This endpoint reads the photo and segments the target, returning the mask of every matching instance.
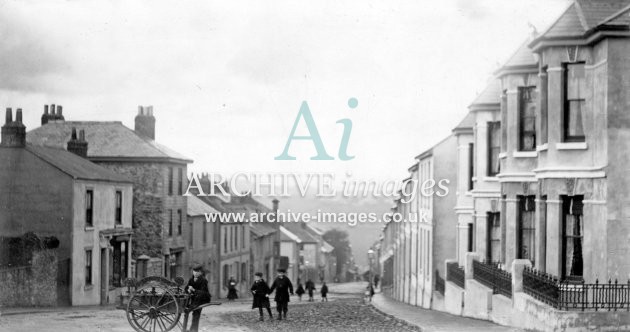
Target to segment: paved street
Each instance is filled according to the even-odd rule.
[[[289,306],[288,320],[279,321],[266,319],[259,323],[257,310],[251,310],[251,302],[247,300],[239,300],[204,309],[200,325],[202,331],[350,331],[513,331],[507,328],[487,322],[453,316],[439,312],[421,309],[389,300],[379,294],[375,296],[373,305],[365,304],[363,298],[364,283],[330,284],[329,302],[321,303],[318,292],[315,297],[316,302],[308,302],[304,296],[301,302],[295,296]],[[62,332],[105,331],[113,331],[128,332],[133,331],[128,324],[124,311],[111,308],[93,307],[84,307],[65,310],[31,310],[27,309],[17,310],[5,310],[0,319],[0,331],[58,331]]]

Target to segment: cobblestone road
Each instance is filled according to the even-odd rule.
[[[486,322],[472,320],[394,303],[378,306],[382,311],[377,310],[373,306],[364,304],[362,296],[365,283],[344,284],[330,285],[329,302],[319,302],[319,295],[315,296],[316,302],[307,302],[305,297],[301,302],[296,297],[292,297],[289,307],[288,319],[281,321],[267,319],[263,322],[258,322],[258,311],[251,309],[251,300],[247,299],[224,303],[219,306],[212,306],[204,309],[200,324],[200,331],[238,332],[243,331],[298,331],[302,332],[317,331],[421,331],[416,325],[411,325],[421,316],[420,322],[427,331],[465,331],[477,326],[479,331],[508,331],[508,329]],[[20,309],[9,311],[0,309],[0,332],[9,331],[14,332],[47,331],[71,332],[96,331],[132,332],[125,315],[124,311],[111,308],[95,307],[76,307],[64,310],[56,308],[44,310]],[[394,313],[407,321],[393,317]]]

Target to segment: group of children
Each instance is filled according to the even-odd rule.
[[[278,313],[278,320],[286,319],[290,297],[294,293],[293,286],[284,269],[278,269],[278,275],[270,287],[262,277],[264,275],[259,272],[255,273],[251,291],[253,295],[252,309],[259,308],[259,321],[264,321],[263,309],[265,309],[269,315],[270,319],[274,319],[270,306],[269,295],[275,291],[274,302],[275,300]],[[206,303],[210,303],[210,294],[208,290],[207,281],[204,276],[202,265],[193,266],[192,273],[193,274],[184,290],[191,295],[191,300],[190,307],[194,308]],[[308,292],[310,302],[314,301],[312,293],[316,290],[315,285],[311,280],[307,280],[304,288],[298,280],[298,286],[296,293],[301,301],[303,293]],[[190,331],[197,331],[201,312],[201,309],[192,310],[192,319]],[[237,298],[236,291],[236,283],[231,277],[228,287],[228,299],[232,300]],[[320,290],[322,301],[327,301],[328,286],[324,282]]]
[[[298,287],[296,292],[301,302],[302,298],[302,295],[308,292],[309,297],[308,302],[314,302],[313,294],[316,289],[313,281],[309,279],[305,284],[304,288],[298,279]],[[328,291],[328,287],[324,281],[320,290],[321,296],[321,302],[328,301],[327,296]],[[306,292],[305,290],[306,287]]]

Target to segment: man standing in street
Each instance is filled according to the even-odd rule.
[[[293,286],[290,280],[285,274],[286,270],[282,269],[278,269],[278,277],[274,281],[269,291],[270,295],[275,289],[276,294],[274,299],[277,305],[278,316],[278,320],[282,320],[283,313],[285,320],[288,309],[288,303],[290,299],[290,295],[293,295]]]

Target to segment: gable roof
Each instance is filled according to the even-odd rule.
[[[460,122],[452,131],[457,134],[457,133],[461,133],[468,132],[472,133],[472,130],[475,124],[475,116],[472,112],[468,112],[466,115]],[[417,158],[420,156],[416,157]]]
[[[277,229],[273,226],[269,224],[262,222],[258,222],[256,223],[250,223],[250,229],[253,234],[258,237],[260,237],[275,233]]]
[[[531,40],[527,38],[517,49],[499,69],[495,71],[495,75],[500,77],[507,73],[516,71],[520,73],[524,71],[526,72],[537,71],[538,67],[537,68],[538,63],[537,59],[534,53],[529,46]]]
[[[35,146],[28,144],[23,148],[0,148],[0,157],[13,159],[17,163],[25,159],[20,156],[25,153],[29,153],[33,155],[66,174],[75,179],[97,181],[103,181],[121,183],[133,183],[130,179],[101,166],[91,162],[90,161],[65,150],[45,147]]]
[[[581,38],[598,29],[614,27],[628,30],[630,23],[630,16],[626,14],[630,11],[630,0],[574,0],[567,8],[541,35],[534,40],[533,44],[543,39]]]
[[[192,160],[150,139],[139,135],[119,122],[77,121],[53,121],[28,132],[26,139],[29,144],[65,149],[73,127],[84,130],[88,144],[88,158],[93,160],[104,159],[155,159],[176,161],[190,163]]]

